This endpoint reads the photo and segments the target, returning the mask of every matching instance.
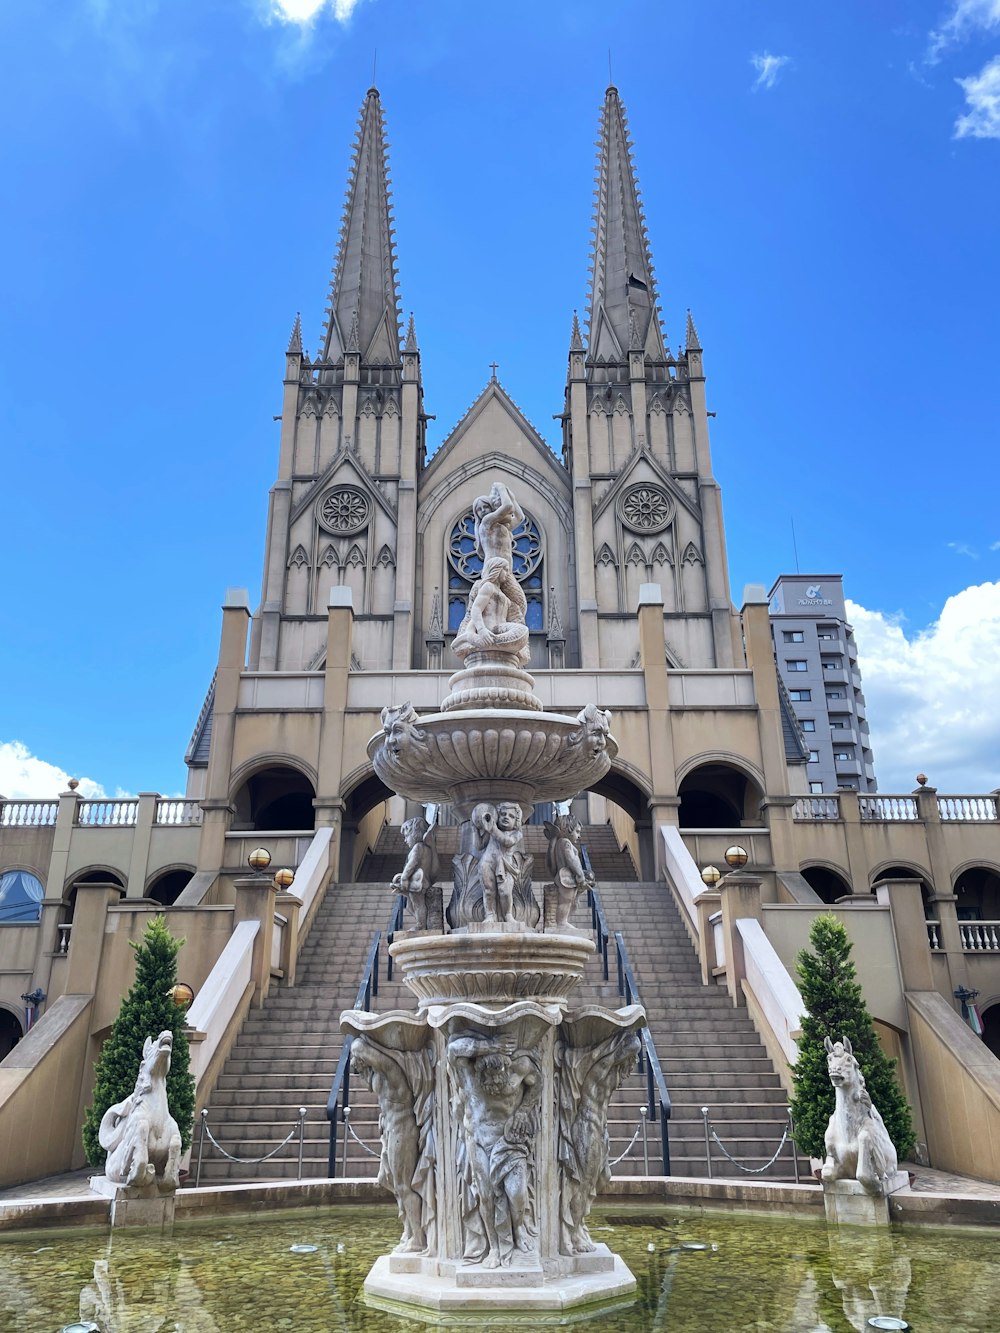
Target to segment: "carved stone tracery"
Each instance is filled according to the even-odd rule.
[[[317,507],[317,516],[320,523],[326,530],[345,535],[353,535],[361,531],[369,520],[371,513],[371,501],[361,490],[348,486],[339,486],[322,495]]]

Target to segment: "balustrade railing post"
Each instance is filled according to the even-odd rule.
[[[800,1178],[798,1156],[798,1150],[794,1135],[794,1124],[789,1110],[788,1121],[788,1130],[792,1151],[793,1170],[794,1182],[800,1184]]]

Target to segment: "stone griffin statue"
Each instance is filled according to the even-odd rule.
[[[403,870],[392,878],[392,886],[395,891],[406,895],[408,906],[414,916],[416,929],[426,929],[428,924],[428,902],[429,892],[434,886],[438,873],[438,860],[433,841],[433,829],[423,817],[418,816],[403,822],[402,833],[409,849]]]
[[[141,1188],[155,1185],[162,1194],[172,1192],[178,1188],[181,1151],[181,1132],[168,1107],[166,1081],[172,1054],[173,1034],[168,1030],[145,1040],[142,1059],[134,1091],[127,1099],[108,1108],[99,1127],[99,1143],[108,1153],[105,1169],[106,1178],[117,1185]]]
[[[829,1076],[835,1089],[836,1103],[825,1134],[826,1157],[821,1174],[824,1183],[855,1178],[868,1194],[878,1198],[885,1195],[898,1168],[897,1153],[879,1113],[866,1089],[864,1078],[847,1037],[834,1044],[827,1036],[825,1043]]]
[[[594,886],[594,876],[585,871],[579,849],[582,826],[577,818],[569,813],[557,815],[554,821],[545,821],[544,830],[548,841],[547,866],[552,882],[555,903],[552,924],[555,929],[565,928],[574,909],[578,896]]]

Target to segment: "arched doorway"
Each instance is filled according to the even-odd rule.
[[[387,817],[387,804],[395,795],[371,769],[357,776],[357,780],[345,795],[345,806],[342,818],[341,845],[338,878],[343,882],[353,882],[357,876],[370,880],[381,881],[402,869],[406,851],[399,829],[392,831],[391,848],[380,849],[377,845]],[[370,864],[369,851],[379,864]],[[362,875],[362,863],[369,860]]]
[[[194,867],[174,867],[156,875],[146,888],[146,897],[164,906],[172,905],[193,877]]]
[[[680,783],[678,821],[681,829],[735,829],[759,824],[763,794],[758,784],[733,765],[722,762],[713,762],[700,765],[687,774]]]
[[[926,876],[917,866],[894,865],[878,870],[873,877],[872,882],[873,891],[877,884],[891,880],[919,880],[925,918],[932,921],[936,916],[933,900],[934,890]]]
[[[62,919],[64,924],[72,923],[74,917],[78,886],[93,884],[110,885],[117,887],[124,897],[126,890],[126,879],[121,873],[106,868],[90,868],[82,873],[73,876],[69,885],[63,895],[64,906]]]
[[[954,888],[957,900],[955,904],[959,921],[1000,921],[1000,876],[991,867],[979,865],[965,868],[956,878]]]
[[[6,1057],[20,1040],[23,1034],[22,1026],[18,1018],[8,1009],[0,1007],[0,1060]]]
[[[236,816],[233,823],[233,829],[267,832],[285,831],[292,832],[311,831],[315,829],[314,787],[308,778],[299,770],[287,765],[272,765],[255,773],[244,782],[235,795]]]
[[[814,890],[824,903],[833,904],[839,899],[852,894],[851,884],[841,872],[827,866],[813,865],[800,867],[800,872],[810,887]]]

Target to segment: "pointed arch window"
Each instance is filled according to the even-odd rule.
[[[457,631],[465,614],[471,587],[481,573],[483,561],[476,548],[475,517],[470,510],[457,521],[451,531],[448,547],[449,576],[448,583],[448,632],[453,633]],[[543,631],[545,627],[544,601],[543,543],[538,524],[528,515],[513,532],[513,572],[523,588],[527,601],[525,621],[530,631]]]

